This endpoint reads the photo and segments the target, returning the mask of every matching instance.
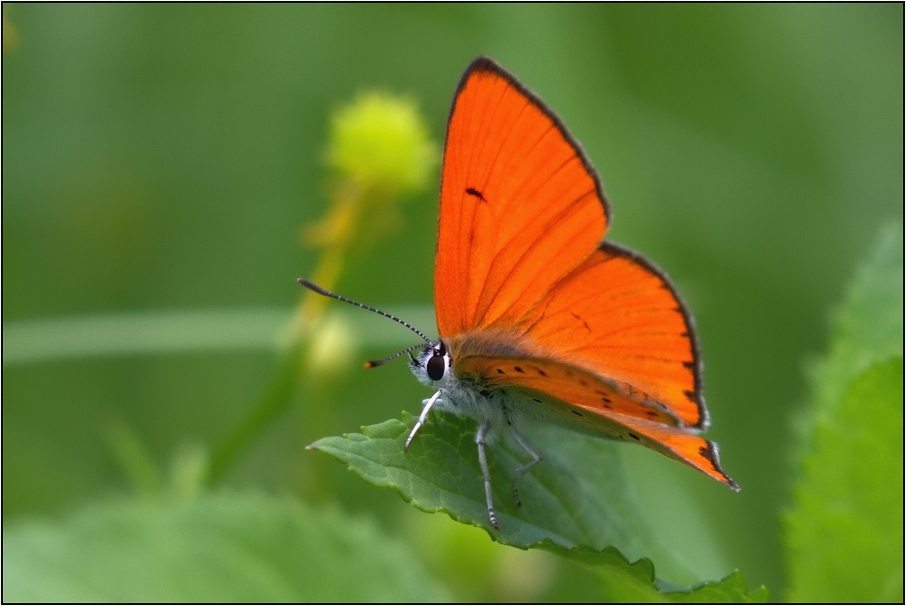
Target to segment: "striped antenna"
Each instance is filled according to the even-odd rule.
[[[316,293],[345,302],[381,315],[397,322],[408,328],[417,334],[430,345],[433,345],[432,341],[420,331],[408,323],[390,314],[328,291],[303,278],[299,278],[298,281],[301,285]],[[406,352],[405,350],[396,355],[400,355]]]

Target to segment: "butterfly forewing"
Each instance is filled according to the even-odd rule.
[[[558,281],[583,260],[603,237],[606,227],[606,207],[598,182],[577,145],[543,105],[493,62],[479,58],[466,73],[457,92],[448,125],[444,156],[435,276],[438,327],[442,336],[462,333],[476,328],[513,325]]]

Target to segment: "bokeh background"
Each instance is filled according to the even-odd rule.
[[[825,348],[828,316],[883,223],[903,218],[903,5],[268,5],[8,5],[4,7],[2,128],[3,524],[34,516],[54,517],[134,490],[117,457],[116,434],[136,439],[163,470],[186,448],[209,449],[229,431],[267,385],[279,359],[270,337],[300,298],[295,278],[311,270],[319,251],[303,245],[302,228],[324,215],[330,191],[325,152],[330,114],[361,90],[380,89],[414,98],[439,146],[454,88],[467,64],[481,53],[493,57],[535,91],[561,116],[601,174],[615,217],[608,238],[641,251],[671,275],[695,314],[705,366],[705,391],[725,469],[744,487],[740,495],[658,455],[626,449],[627,465],[663,539],[707,580],[740,569],[751,588],[764,583],[778,596],[783,586],[780,517],[789,499],[796,415],[807,399],[807,367]],[[392,347],[353,333],[353,348],[322,379],[316,395],[304,394],[240,456],[223,481],[228,486],[291,494],[374,518],[388,532],[403,537],[448,584],[475,584],[485,592],[455,594],[472,599],[582,599],[583,572],[545,556],[511,555],[479,533],[461,538],[448,520],[414,511],[393,494],[366,485],[326,456],[304,450],[310,442],[414,411],[426,394],[401,363],[366,372],[359,362],[392,353]],[[336,289],[356,299],[430,319],[437,190],[433,186],[401,199],[391,228],[352,249]],[[132,352],[102,356],[76,344],[70,355],[24,354],[7,341],[7,334],[37,335],[75,320],[86,341],[122,321],[165,333],[185,321],[212,332],[209,346],[139,346]],[[217,339],[238,329],[216,319],[245,317],[250,338]],[[519,583],[518,569],[531,570],[536,585]]]

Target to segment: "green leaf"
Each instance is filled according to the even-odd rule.
[[[801,422],[801,477],[794,489],[792,510],[785,516],[785,539],[789,585],[787,598],[794,601],[902,601],[903,597],[903,304],[903,226],[891,224],[883,230],[877,248],[868,263],[861,268],[834,318],[830,348],[826,359],[814,368],[812,403],[808,419]]]
[[[535,547],[551,552],[595,570],[602,577],[604,593],[602,600],[606,602],[690,602],[694,603],[735,602],[751,603],[769,601],[769,594],[766,588],[762,587],[752,592],[748,591],[740,573],[736,570],[721,581],[704,583],[692,588],[672,587],[656,580],[654,564],[648,559],[643,558],[633,563],[629,562],[619,551],[612,547],[596,550],[583,546],[566,549],[550,541],[544,541]]]
[[[706,601],[766,601],[766,589],[748,594],[737,572],[720,582],[678,592],[662,593],[655,583],[654,564],[640,554],[655,554],[669,563],[669,557],[649,534],[619,460],[618,444],[554,430],[533,433],[531,443],[545,458],[519,481],[522,508],[516,506],[510,493],[513,471],[521,463],[505,443],[489,447],[489,461],[500,530],[494,530],[489,524],[474,439],[475,421],[435,412],[406,451],[404,443],[416,419],[404,412],[403,421],[393,420],[361,429],[363,433],[324,438],[309,447],[326,452],[349,465],[350,469],[372,485],[395,488],[406,501],[427,512],[445,511],[455,520],[484,528],[495,541],[524,549],[537,548],[552,552],[596,570],[602,578],[605,601]],[[622,553],[629,553],[633,564]]]
[[[901,602],[904,596],[903,519],[904,504],[903,463],[903,357],[896,356],[883,363],[876,364],[852,382],[831,417],[824,418],[816,425],[810,452],[805,459],[801,481],[795,491],[795,507],[787,517],[788,562],[790,583],[788,600],[798,602],[834,601],[853,602]]]
[[[529,457],[524,454],[516,454],[504,443],[489,445],[488,452],[495,506],[500,527],[499,532],[490,527],[474,438],[476,429],[475,421],[435,411],[405,452],[404,445],[416,419],[404,411],[403,421],[393,420],[361,429],[363,433],[321,439],[309,447],[327,453],[348,464],[351,470],[373,485],[393,488],[416,507],[429,512],[444,511],[456,520],[485,528],[496,541],[525,548],[547,539],[565,547],[584,545],[599,549],[612,545],[634,558],[662,549],[649,534],[623,470],[615,444],[574,434],[565,439],[561,432],[533,433],[529,441],[545,458],[520,480],[519,491],[523,507],[517,507],[511,493],[514,470]]]
[[[685,603],[728,603],[732,602],[749,603],[762,603],[770,601],[770,595],[767,589],[763,586],[751,592],[748,591],[739,571],[735,571],[720,581],[714,582],[708,582],[698,586],[687,592],[670,592],[665,594],[671,601]]]
[[[813,370],[814,413],[820,416],[830,414],[854,379],[875,363],[884,361],[895,355],[903,355],[904,268],[903,263],[903,224],[889,224],[882,229],[876,247],[867,263],[858,271],[841,307],[834,314],[828,356]]]
[[[4,601],[73,602],[294,602],[345,601],[368,602],[446,601],[450,598],[404,547],[380,533],[369,523],[334,512],[315,509],[294,501],[257,495],[220,494],[206,496],[194,501],[130,502],[91,507],[60,523],[31,522],[4,529],[3,546]]]

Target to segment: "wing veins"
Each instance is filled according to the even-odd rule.
[[[463,312],[466,316],[465,320],[470,323],[474,323],[474,310],[472,310],[472,317],[469,317],[468,285],[472,280],[472,258],[474,249],[471,245],[471,239],[475,233],[475,226],[479,215],[477,202],[469,205],[472,211],[471,218],[470,242],[465,255],[465,273],[463,277],[462,250],[456,255],[460,260],[460,278],[464,277],[464,282],[466,286],[466,294],[463,301],[464,307]],[[481,111],[476,113],[479,117],[478,126],[475,132],[483,133],[489,131],[488,124],[493,125],[504,101],[508,88],[504,88],[494,97],[484,99],[484,104]],[[489,137],[480,138],[480,154],[478,145],[470,145],[471,151],[468,162],[464,164],[465,176],[473,173],[472,167],[476,157],[482,158],[489,143]],[[462,127],[471,126],[476,112],[472,112],[469,116],[468,124]],[[486,111],[491,100],[497,100],[492,111]],[[465,233],[462,229],[463,217],[464,213],[460,213],[460,234]],[[494,86],[501,78],[496,74],[492,74],[494,81]],[[487,183],[487,176],[480,187],[485,188]],[[458,191],[456,195],[462,195]],[[504,81],[508,87],[508,82]]]
[[[500,145],[497,146],[496,153],[492,161],[487,164],[491,167],[485,180],[482,187],[486,187],[489,178],[494,166],[496,165],[504,146],[503,144],[510,139],[515,128],[527,109],[531,106],[531,104],[528,99],[523,99],[524,102],[518,114],[510,125],[506,135],[500,138]],[[501,104],[503,97],[505,95],[501,95]]]
[[[593,316],[603,315],[624,307],[619,301],[630,295],[636,295],[640,293],[642,289],[637,290],[628,292],[623,291],[614,296],[604,297],[598,297],[599,293],[590,293],[576,299],[571,302],[574,306],[585,303],[590,300],[599,299],[603,302],[614,302],[613,306],[595,308]],[[634,309],[633,312],[656,312],[665,310],[663,306],[650,306],[650,307]],[[552,291],[560,282],[551,289]],[[565,313],[559,311],[556,313]]]
[[[546,238],[548,234],[546,230],[542,229],[540,235],[533,240],[502,279],[495,292],[489,295],[489,299],[485,311],[491,307],[498,297],[503,286],[516,269],[524,262],[526,257],[540,240]],[[577,207],[577,203],[595,191],[586,192],[576,198],[560,211],[552,219],[545,223],[544,228],[548,228],[552,225],[558,223],[563,219],[580,211],[581,207]],[[536,300],[541,300],[562,278],[569,274],[585,260],[582,259],[572,267],[566,270],[562,276],[554,282],[548,290],[538,296]],[[490,267],[494,266],[504,249],[502,247],[495,255]],[[572,244],[569,240],[554,257],[559,256],[559,252]],[[579,230],[584,229],[585,225],[580,225]],[[527,286],[532,287],[531,283]]]
[[[532,144],[531,150],[522,157],[528,157],[531,153],[550,132],[556,128],[551,123],[546,130],[538,136]],[[520,192],[527,184],[527,180],[521,183],[517,189],[510,193],[510,199],[511,201],[519,197]],[[561,165],[555,170],[553,174],[562,169],[563,165]],[[545,184],[543,182],[537,186],[535,191]],[[509,139],[509,134],[507,138],[505,141]],[[568,163],[568,159],[564,164]]]
[[[516,125],[530,105],[530,101],[526,98],[522,97],[523,104],[517,117],[512,121],[506,134],[502,139],[503,142],[507,141],[511,136]],[[503,145],[499,145],[493,160],[488,166],[490,167],[481,184],[482,191],[486,191],[487,185],[499,157],[502,151]],[[469,246],[468,253],[467,267],[468,273],[466,281],[467,284],[475,278],[472,274],[474,266],[473,257],[475,250],[474,246]],[[473,205],[474,211],[472,217],[470,237],[476,233],[476,226],[479,219],[478,204]],[[510,88],[506,88],[501,93],[491,121],[492,125],[496,120],[497,114]],[[475,324],[475,314],[477,310],[477,302],[481,300],[482,290],[477,294],[476,308],[471,310],[470,324]],[[486,137],[482,142],[482,156],[490,141],[490,137]],[[488,267],[488,274],[493,266],[493,261]],[[487,273],[482,278],[482,283],[487,279]],[[466,303],[468,308],[469,303],[467,298]],[[485,128],[479,132],[485,132]]]

